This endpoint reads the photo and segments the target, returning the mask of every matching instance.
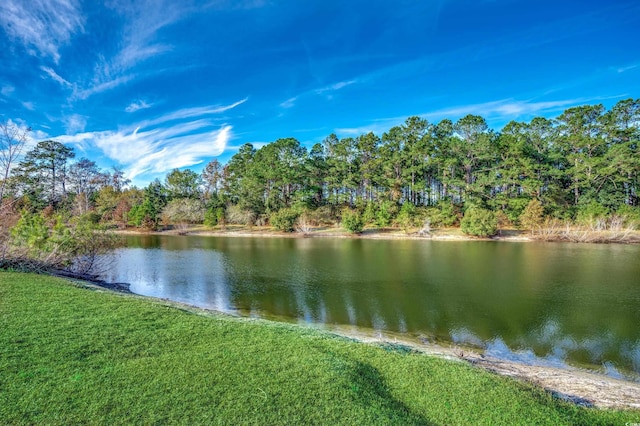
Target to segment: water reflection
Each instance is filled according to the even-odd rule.
[[[637,282],[640,271],[638,246],[462,242],[223,238],[144,236],[130,238],[128,248],[120,250],[113,268],[103,277],[108,280],[131,283],[131,289],[136,293],[175,300],[207,308],[253,316],[330,326],[348,326],[395,333],[442,343],[450,342],[483,348],[490,354],[519,361],[563,365],[567,362],[592,367],[611,375],[640,373],[640,287]]]

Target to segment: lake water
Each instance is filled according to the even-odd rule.
[[[586,244],[337,239],[305,238],[232,238],[148,235],[127,237],[127,247],[117,251],[102,278],[109,281],[130,283],[131,292],[168,299],[235,314],[308,324],[404,338],[408,340],[476,347],[490,355],[526,363],[564,366],[569,364],[637,380],[640,372],[640,245],[590,245]]]

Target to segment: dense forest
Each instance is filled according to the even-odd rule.
[[[433,227],[462,225],[466,233],[464,216],[505,226],[535,228],[546,217],[575,223],[614,216],[637,221],[639,215],[640,155],[640,99],[626,99],[607,110],[601,105],[589,105],[570,108],[554,119],[538,117],[528,122],[510,122],[500,131],[491,130],[482,116],[468,115],[456,121],[445,119],[435,124],[415,116],[379,135],[369,133],[340,139],[333,133],[309,149],[293,138],[281,138],[258,149],[247,143],[225,165],[213,159],[200,174],[188,169],[170,171],[163,181],[157,180],[142,189],[131,187],[121,169],[101,170],[92,159],[76,159],[74,150],[54,140],[43,141],[21,156],[13,155],[26,135],[4,123],[3,128],[0,197],[14,211],[83,218],[89,222],[122,227],[130,226],[152,228],[167,225],[205,223],[208,227],[233,223],[268,225],[287,231],[311,225],[341,222],[348,229],[358,232],[365,226],[419,226],[426,222]]]

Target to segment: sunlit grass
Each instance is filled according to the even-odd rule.
[[[604,411],[580,408],[557,400],[538,389],[461,364],[407,351],[368,345],[298,326],[199,313],[136,297],[79,288],[63,280],[44,276],[0,272],[0,424],[65,424],[88,423],[113,424],[367,424],[622,424],[638,420],[639,413]]]

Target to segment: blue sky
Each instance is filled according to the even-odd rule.
[[[78,157],[86,156],[105,168],[118,164],[138,186],[177,168],[199,170],[214,157],[225,163],[242,144],[249,142],[258,147],[282,137],[294,137],[309,147],[334,132],[341,138],[371,131],[379,134],[415,114],[434,122],[447,118],[455,120],[469,113],[482,115],[496,131],[510,120],[527,121],[536,116],[554,117],[570,106],[601,103],[608,107],[623,99],[640,95],[640,1],[433,0],[411,1],[258,0],[160,1],[3,0],[0,4],[0,119],[31,126],[34,140],[55,139],[74,147]]]

